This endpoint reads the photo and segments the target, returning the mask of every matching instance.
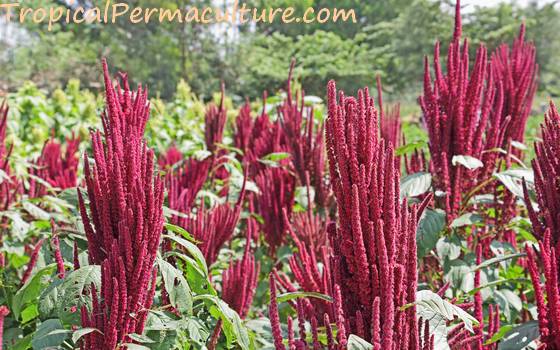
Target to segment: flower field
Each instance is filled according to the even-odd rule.
[[[156,349],[423,350],[438,349],[467,350],[560,349],[560,114],[551,100],[544,117],[535,111],[539,76],[536,47],[526,39],[525,24],[520,22],[517,39],[490,51],[482,44],[474,47],[463,34],[460,6],[457,2],[453,35],[436,43],[424,63],[422,90],[418,92],[418,118],[402,115],[400,104],[387,103],[379,75],[372,90],[342,91],[332,79],[325,87],[324,98],[305,95],[305,84],[300,86],[293,61],[282,90],[234,104],[225,85],[205,104],[181,81],[173,98],[164,102],[134,80],[135,72],[116,73],[109,58],[98,65],[104,88],[100,95],[82,89],[75,81],[47,96],[32,84],[26,84],[7,98],[0,111],[0,349],[32,349],[135,350]],[[543,121],[538,131],[530,130],[535,120]]]

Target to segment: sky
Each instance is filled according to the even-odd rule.
[[[509,3],[512,2],[522,6],[526,5],[532,1],[530,0],[515,0],[511,1],[505,0],[462,0],[461,2],[466,11],[471,10],[476,6],[493,6],[497,4],[505,2]],[[535,0],[537,3],[542,4],[547,3],[552,1],[550,0]]]

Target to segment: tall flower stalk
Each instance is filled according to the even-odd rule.
[[[419,207],[415,205],[409,208],[405,200],[399,198],[400,170],[391,145],[387,146],[379,136],[378,113],[367,89],[358,91],[358,98],[344,96],[340,91],[338,98],[335,84],[332,80],[328,86],[328,115],[326,130],[331,183],[336,200],[338,213],[338,223],[329,225],[329,232],[333,254],[331,262],[335,285],[334,295],[344,316],[344,321],[337,317],[339,337],[344,337],[343,328],[348,333],[356,334],[371,342],[375,348],[388,349],[420,349],[416,311],[414,306],[402,312],[398,307],[414,302],[417,282],[416,228],[419,215],[430,200],[430,195]],[[380,325],[379,331],[373,329],[372,323]]]
[[[530,114],[533,100],[537,87],[537,82],[538,66],[536,62],[536,50],[533,42],[525,42],[525,34],[526,28],[524,22],[520,28],[518,36],[514,41],[511,48],[505,43],[499,46],[492,55],[491,60],[491,66],[496,82],[503,91],[503,105],[500,109],[502,115],[492,116],[493,125],[505,125],[501,147],[506,150],[508,142],[514,141],[523,143],[526,124]],[[518,149],[514,149],[515,156],[521,156],[521,151]],[[498,124],[497,118],[501,120]]]
[[[210,209],[206,209],[203,205],[199,208],[194,218],[187,218],[184,222],[184,228],[193,235],[196,240],[200,241],[199,247],[206,259],[207,264],[209,265],[216,261],[219,252],[225,243],[231,239],[240,216],[244,194],[244,189],[243,189],[238,202],[233,205],[229,203],[220,204]]]
[[[15,177],[11,177],[11,172],[9,160],[13,145],[9,148],[6,147],[6,137],[8,114],[8,106],[5,102],[0,105],[0,169],[3,173],[3,180],[0,184],[0,208],[3,212],[8,209],[14,200],[17,189],[16,181]],[[4,228],[0,228],[0,247],[3,243]],[[0,267],[4,266],[4,253],[0,253]],[[0,223],[3,226],[7,222],[7,218],[1,218]]]
[[[284,214],[291,216],[293,204],[294,204],[295,178],[287,170],[277,167],[275,168],[267,168],[256,177],[256,182],[259,188],[260,192],[256,199],[257,209],[257,213],[263,218],[262,230],[264,233],[264,237],[269,246],[271,254],[274,254],[277,248],[286,241],[287,223],[284,218]]]
[[[219,106],[212,104],[208,107],[205,116],[205,140],[207,148],[210,152],[215,153],[218,144],[222,143],[225,125],[227,120],[227,110],[224,105],[225,93],[224,83],[221,84],[221,97]]]
[[[539,264],[534,249],[530,247],[526,248],[528,259],[528,267],[534,290],[535,302],[537,306],[540,335],[540,341],[542,344],[542,349],[560,349],[560,306],[559,277],[559,262],[558,255],[559,251],[552,242],[551,230],[547,228],[544,233],[543,239],[539,242],[541,258],[541,264]],[[544,289],[541,283],[541,277],[538,266],[542,266],[544,274]]]
[[[434,80],[431,76],[427,57],[425,61],[424,76],[424,92],[419,101],[429,138],[430,160],[430,168],[435,175],[435,188],[445,193],[442,205],[446,211],[449,221],[453,220],[459,212],[464,194],[476,186],[476,176],[479,169],[468,168],[453,161],[455,156],[466,156],[481,159],[486,144],[494,141],[484,134],[494,103],[496,93],[492,71],[487,63],[487,49],[482,45],[477,49],[474,63],[470,72],[469,47],[467,39],[461,44],[462,30],[460,12],[460,2],[457,0],[454,34],[447,53],[447,72],[443,72],[440,61],[440,43],[436,43],[434,51]],[[492,169],[496,168],[494,164],[487,164]],[[501,116],[500,111],[495,112]],[[501,109],[501,104],[496,105]]]
[[[559,285],[560,224],[560,116],[554,104],[551,101],[549,110],[545,115],[545,123],[541,126],[542,136],[542,141],[535,143],[536,158],[532,162],[534,174],[535,189],[539,212],[533,208],[526,184],[523,182],[524,188],[525,200],[535,236],[539,241],[541,263],[539,265],[534,248],[526,247],[528,258],[528,268],[534,288],[534,296],[537,307],[540,332],[540,339],[543,349],[560,349],[560,298]],[[541,277],[538,268],[541,264],[544,275],[544,289],[541,284]]]
[[[544,124],[541,128],[542,136],[542,142],[535,143],[536,158],[532,162],[532,166],[534,171],[534,175],[536,198],[539,210],[538,213],[533,207],[527,190],[525,187],[525,200],[527,204],[529,216],[532,223],[535,236],[539,239],[544,239],[546,229],[550,230],[551,240],[555,247],[560,241],[560,116],[554,103],[550,102],[550,106],[548,111],[545,116],[545,120]]]
[[[170,208],[181,213],[186,214],[190,213],[199,192],[207,181],[212,163],[211,159],[198,160],[194,158],[187,158],[183,164],[178,165],[176,169],[172,169],[165,175],[165,183],[168,190],[168,204]],[[171,220],[173,224],[184,227],[189,219],[185,215],[179,216],[173,215]]]
[[[229,267],[223,272],[222,279],[222,299],[228,303],[240,316],[243,320],[247,316],[255,294],[260,270],[260,263],[255,260],[254,254],[251,250],[251,243],[255,223],[248,219],[246,247],[242,259],[237,261],[232,261]]]
[[[101,265],[101,287],[99,291],[92,287],[92,309],[82,308],[82,326],[98,328],[102,333],[93,332],[83,337],[82,349],[113,349],[130,340],[129,334],[142,333],[147,315],[153,301],[156,279],[154,263],[163,227],[163,182],[156,174],[154,163],[154,152],[146,146],[143,136],[150,108],[147,98],[147,91],[139,87],[137,91],[131,91],[125,74],[120,75],[122,83],[114,87],[109,74],[105,59],[103,63],[106,99],[106,109],[102,116],[104,134],[98,131],[92,132],[92,152],[95,165],[91,167],[86,156],[84,160],[84,170],[89,202],[89,214],[79,191],[80,210],[88,242],[88,256],[91,264]]]
[[[315,126],[315,121],[313,107],[309,106],[305,106],[305,95],[303,90],[294,97],[292,94],[291,82],[295,65],[295,60],[293,60],[290,67],[290,71],[286,88],[286,98],[278,108],[279,123],[283,130],[294,170],[298,178],[300,185],[304,186],[310,184],[314,189],[316,203],[321,207],[327,207],[330,195],[328,186],[325,181],[324,175],[325,169],[324,131],[324,127],[321,123]]]
[[[80,142],[80,138],[72,136],[66,138],[65,147],[64,152],[61,143],[54,139],[50,139],[44,146],[39,157],[35,161],[32,168],[29,169],[30,174],[40,178],[54,188],[61,190],[77,186],[77,173],[79,161],[78,153]],[[32,197],[38,197],[47,194],[47,189],[38,179],[30,178],[30,186],[27,192]]]
[[[400,112],[400,104],[396,104],[389,108],[384,108],[381,79],[380,75],[376,75],[377,100],[380,116],[380,130],[381,136],[387,144],[390,143],[395,147],[399,147],[404,140],[403,139]]]

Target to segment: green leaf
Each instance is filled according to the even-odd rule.
[[[13,233],[20,241],[24,241],[28,233],[32,226],[22,218],[19,212],[5,211],[7,212],[1,212],[0,215],[8,217],[11,221],[11,228]]]
[[[31,342],[33,349],[57,348],[63,343],[71,332],[72,331],[64,329],[60,320],[56,319],[49,319],[40,324],[35,333]]]
[[[483,165],[482,161],[478,159],[471,156],[465,155],[457,155],[452,157],[452,165],[455,166],[458,164],[462,165],[467,168],[467,169],[472,170],[482,167]]]
[[[63,282],[63,280],[57,278],[46,288],[42,291],[39,300],[39,311],[41,319],[57,318],[56,310],[59,303],[59,288]]]
[[[181,313],[190,315],[192,313],[193,299],[191,290],[185,278],[181,272],[168,262],[161,258],[158,258],[157,260],[163,279],[165,287],[170,299],[171,305],[177,309]]]
[[[203,271],[205,275],[208,275],[208,269],[205,258],[203,254],[197,246],[193,243],[189,241],[175,235],[163,235],[163,237],[171,240],[177,243],[183,247],[196,262],[199,268]]]
[[[423,214],[418,226],[416,240],[417,238],[418,254],[419,258],[426,256],[429,252],[435,248],[440,234],[445,228],[446,219],[445,212],[439,209],[431,210],[433,209],[427,209]]]
[[[395,150],[395,154],[396,156],[400,156],[413,153],[415,150],[420,149],[426,146],[426,142],[422,141],[416,141],[418,142],[408,143],[399,147]]]
[[[527,255],[524,253],[513,253],[515,254],[511,254],[499,256],[486,260],[472,269],[472,271],[476,271],[501,262],[504,261],[515,258],[519,257],[523,257]]]
[[[516,350],[524,348],[532,342],[540,337],[538,321],[533,320],[515,327],[508,332],[504,337],[502,341],[498,345],[498,350]]]
[[[432,181],[432,177],[430,173],[424,172],[419,172],[407,176],[402,179],[400,186],[400,193],[401,197],[415,197],[421,195],[425,193],[430,189]]]
[[[46,283],[44,280],[46,277],[52,275],[56,268],[56,264],[51,264],[40,269],[27,281],[25,285],[20,288],[16,293],[13,299],[12,306],[12,310],[16,319],[19,319],[20,313],[23,307],[24,307],[29,303],[36,303],[38,298]]]
[[[468,226],[482,222],[483,222],[483,218],[480,214],[474,213],[466,213],[461,216],[457,218],[451,223],[450,227],[453,228],[457,228],[465,226]]]
[[[512,147],[516,148],[520,150],[527,150],[527,146],[524,144],[518,141],[511,141],[511,143]]]
[[[174,210],[166,206],[163,206],[163,212],[165,217],[168,218],[174,216],[182,218],[190,218],[190,216],[188,214],[180,212],[181,211]],[[173,230],[167,227],[166,225],[173,225],[171,224],[166,222],[165,224],[164,222],[164,227],[169,230]]]
[[[147,331],[166,331],[181,328],[181,321],[176,320],[171,318],[170,314],[163,311],[153,310],[149,310],[148,315],[144,329]]]
[[[133,341],[143,344],[149,344],[154,343],[156,342],[152,339],[144,335],[138,334],[133,333],[128,335]]]
[[[416,297],[417,312],[426,320],[432,320],[432,318],[440,318],[446,321],[453,321],[456,317],[465,324],[465,328],[472,333],[474,333],[473,326],[479,324],[476,319],[461,308],[443,299],[437,294],[428,290],[422,290],[417,292]],[[426,317],[426,315],[431,315],[430,317]]]
[[[511,169],[498,173],[494,173],[493,176],[499,180],[508,190],[518,197],[523,199],[524,198],[522,185],[522,181],[524,178],[528,185],[532,185],[534,182],[534,172],[530,169]]]
[[[276,152],[265,155],[261,159],[261,160],[268,161],[277,162],[281,160],[287,159],[291,157],[290,153],[284,152]]]
[[[126,343],[122,345],[125,345],[127,349],[132,350],[152,350],[148,347],[143,345],[132,343]]]
[[[101,333],[98,329],[94,328],[80,328],[82,329],[78,329],[72,333],[72,342],[76,344],[79,340],[82,337],[88,334],[93,332],[97,332]]]
[[[195,341],[202,342],[206,340],[209,336],[209,332],[204,324],[200,319],[196,318],[188,318],[186,321],[186,328],[188,332],[191,339]]]
[[[505,279],[501,279],[495,280],[486,284],[484,284],[476,288],[471,289],[468,293],[469,295],[473,295],[477,292],[483,289],[496,286],[503,284],[510,283],[517,283],[524,284],[528,286],[532,285],[532,283],[530,279],[526,278],[509,278]]]
[[[288,293],[284,293],[277,296],[277,302],[279,303],[294,300],[300,298],[309,298],[307,297],[319,299],[330,302],[333,302],[333,298],[327,295],[315,292],[286,292]]]
[[[307,209],[309,205],[310,200],[312,204],[313,203],[315,196],[315,191],[314,187],[300,186],[299,186],[295,188],[295,193],[294,200],[295,198],[295,203],[301,205],[301,207]]]
[[[514,327],[513,325],[503,325],[499,330],[499,331],[494,334],[491,339],[487,340],[484,344],[485,345],[490,345],[495,343],[503,339],[506,334],[511,331]]]
[[[22,323],[26,323],[36,318],[39,314],[38,308],[37,304],[32,304],[28,306],[21,312]]]
[[[31,215],[35,218],[41,220],[49,220],[50,218],[50,214],[34,204],[28,201],[23,201],[22,204],[23,208]]]
[[[60,287],[59,292],[57,308],[58,317],[65,323],[72,323],[80,320],[80,311],[82,306],[91,304],[91,294],[85,292],[90,290],[93,283],[98,291],[101,289],[101,269],[99,265],[87,265],[71,272],[65,277],[64,281]]]
[[[208,274],[201,270],[198,264],[195,260],[188,256],[182,253],[171,251],[172,252],[167,252],[164,256],[165,259],[172,257],[178,258],[182,260],[186,265],[185,267],[181,267],[186,275],[186,279],[194,294],[208,294],[217,295],[217,293],[210,282]]]
[[[436,244],[436,252],[439,258],[442,259],[448,258],[449,260],[453,260],[457,259],[460,255],[461,251],[461,247],[453,242],[449,241],[447,237],[441,237]]]
[[[34,334],[33,333],[28,335],[23,338],[20,339],[9,349],[14,350],[26,350],[30,348],[31,346],[31,342],[33,338]]]
[[[245,350],[250,349],[250,341],[247,329],[243,325],[239,315],[232,309],[229,306],[226,302],[213,295],[200,295],[195,297],[196,300],[205,300],[213,304],[210,308],[210,312],[214,317],[222,320],[224,333],[226,336],[228,347],[229,349],[231,346],[234,339],[240,347]]]
[[[508,289],[500,289],[494,291],[493,294],[494,300],[499,304],[501,312],[506,318],[508,320],[512,320],[516,313],[512,313],[512,309],[518,312],[522,309],[522,302],[518,295]]]
[[[350,350],[371,350],[374,348],[372,344],[363,339],[356,335],[352,334],[348,337],[347,345],[347,349]]]
[[[183,228],[179,226],[169,223],[165,222],[167,223],[164,223],[164,228],[168,231],[178,234],[182,236],[188,240],[194,243],[199,243],[190,233]],[[184,215],[185,218],[189,218],[188,214],[178,213]]]

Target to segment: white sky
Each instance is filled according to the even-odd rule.
[[[553,0],[495,0],[462,0],[461,3],[465,11],[471,11],[476,6],[492,6],[501,3],[505,2],[509,3],[511,2],[522,6],[527,4],[531,2],[536,2],[540,4],[550,3]]]

